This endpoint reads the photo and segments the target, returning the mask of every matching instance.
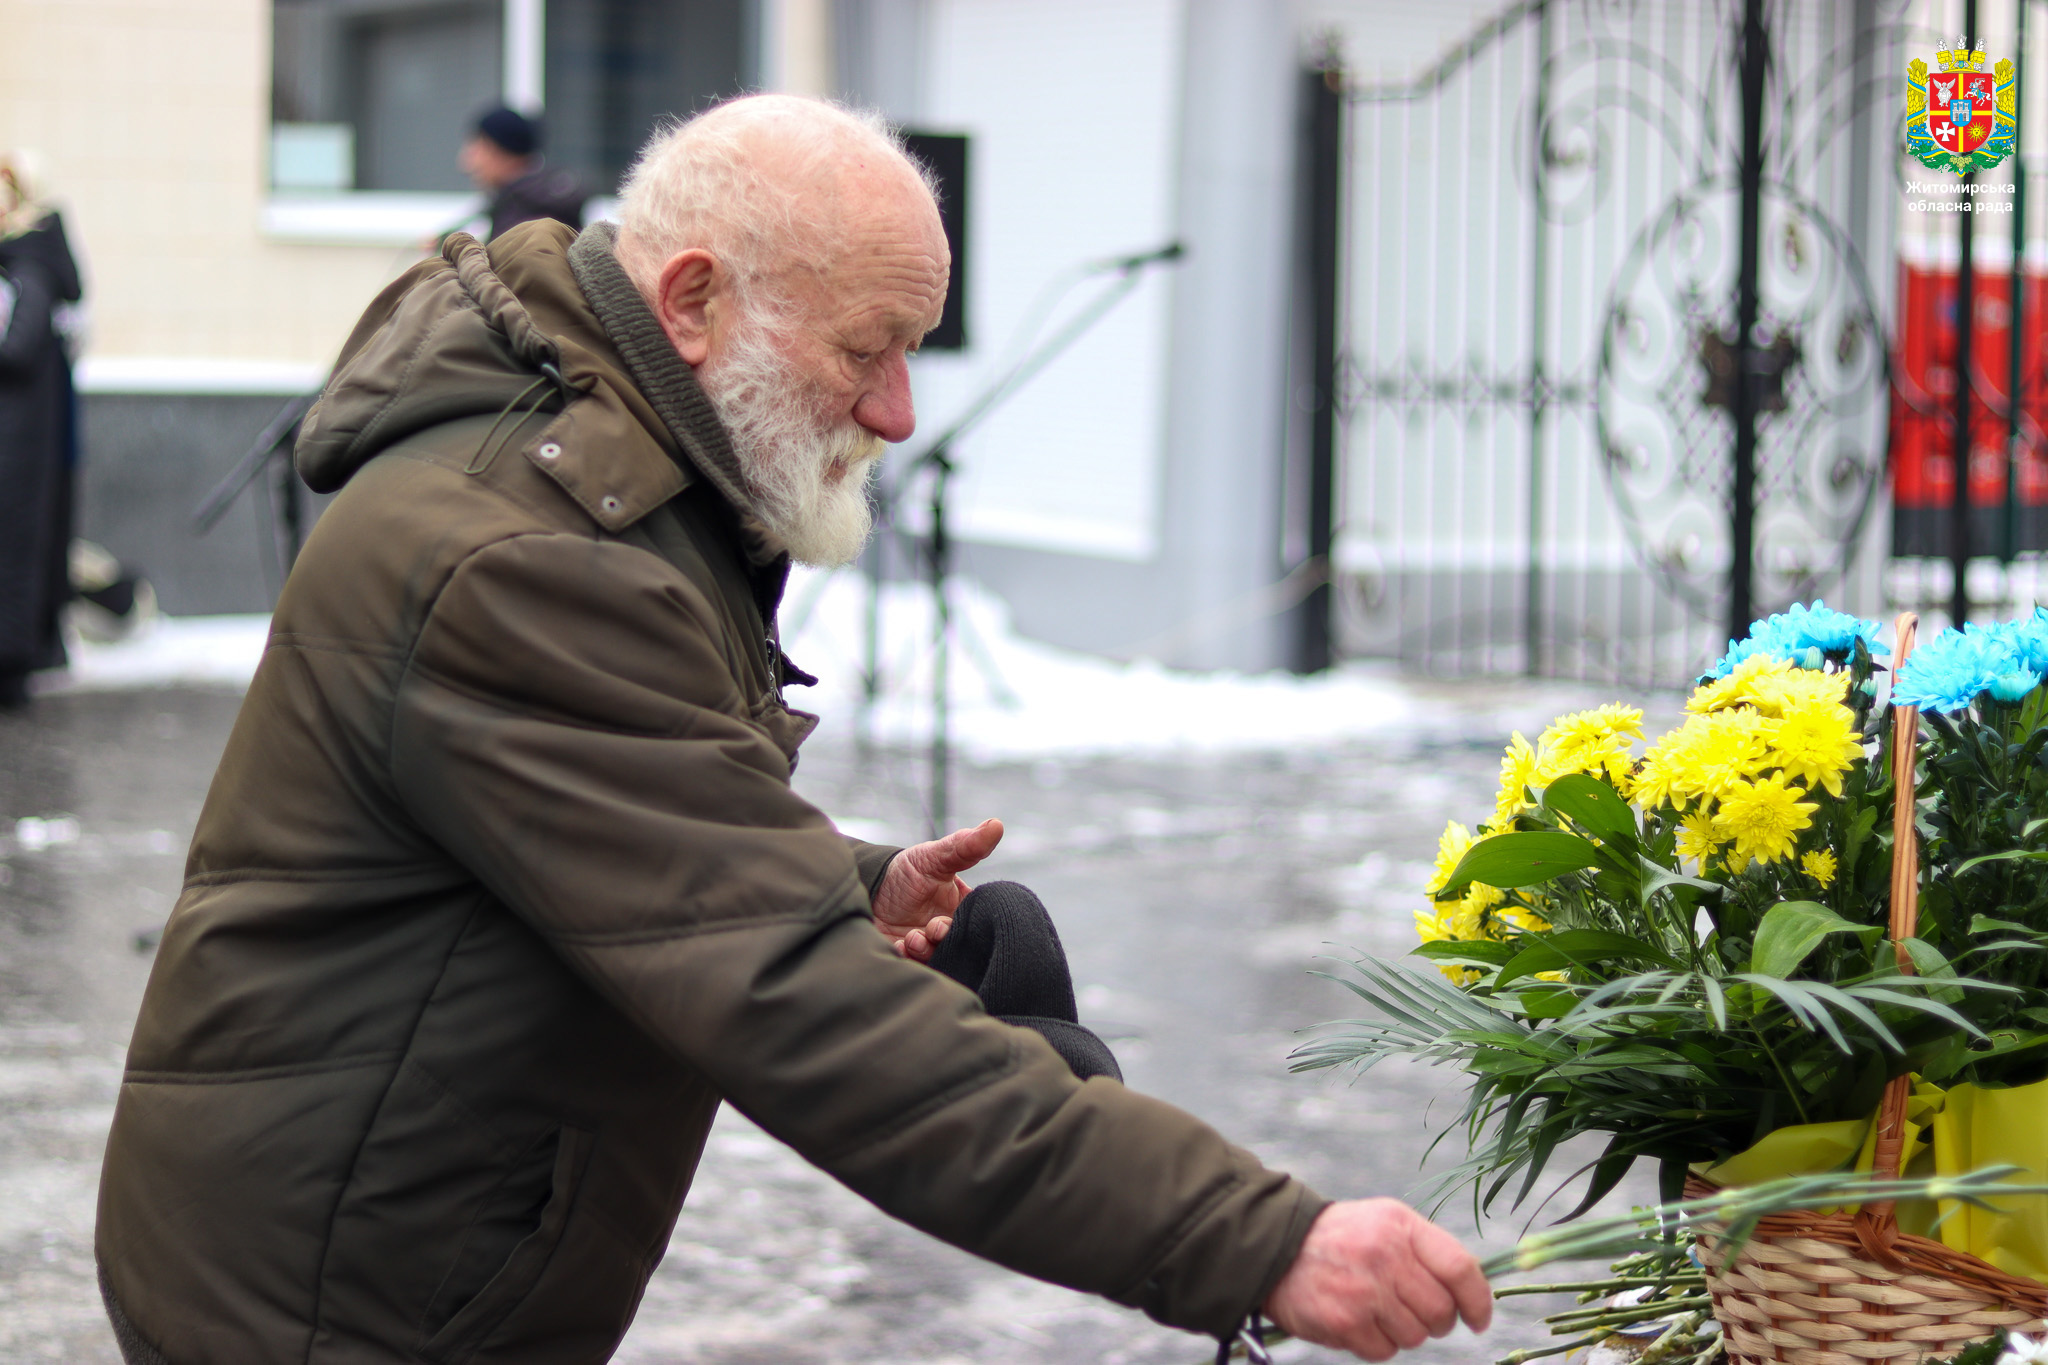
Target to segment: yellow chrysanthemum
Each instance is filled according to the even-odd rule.
[[[1531,808],[1528,796],[1528,788],[1545,786],[1551,777],[1543,771],[1538,753],[1519,732],[1514,732],[1500,764],[1500,787],[1496,804],[1493,826],[1495,830],[1504,830],[1515,816]]]
[[[1809,827],[1818,803],[1800,801],[1805,792],[1791,786],[1781,771],[1755,780],[1738,781],[1720,799],[1714,815],[1714,828],[1722,839],[1732,843],[1731,871],[1751,859],[1766,862],[1784,859],[1792,854],[1798,833]]]
[[[1653,745],[1631,784],[1630,793],[1646,810],[1667,803],[1681,812],[1696,800],[1718,798],[1742,781],[1755,777],[1769,767],[1766,738],[1773,723],[1748,706],[1693,716]]]
[[[1558,717],[1540,736],[1536,748],[1553,777],[1566,773],[1581,772],[1604,776],[1617,781],[1626,776],[1633,761],[1631,743],[1642,736],[1642,712],[1638,708],[1612,703]]]
[[[1676,732],[1672,732],[1650,748],[1643,761],[1630,776],[1622,789],[1622,794],[1648,812],[1667,804],[1682,811],[1686,798],[1674,790],[1678,765],[1671,760]]]
[[[1789,778],[1805,783],[1809,788],[1821,787],[1837,798],[1843,796],[1842,776],[1861,753],[1861,734],[1851,729],[1854,713],[1838,702],[1813,700],[1788,708],[1769,736],[1769,757]]]
[[[1712,816],[1704,811],[1695,811],[1682,817],[1676,840],[1677,850],[1681,857],[1694,860],[1696,868],[1703,874],[1707,863],[1718,851],[1722,842],[1714,826]]]
[[[1468,913],[1464,901],[1433,904],[1429,909],[1415,911],[1415,921],[1419,939],[1425,943],[1446,940],[1468,941],[1478,937],[1476,918]],[[1465,985],[1477,979],[1479,974],[1476,970],[1452,964],[1441,964],[1439,970],[1455,984]]]
[[[1469,885],[1464,898],[1464,902],[1476,916],[1484,917],[1485,913],[1501,902],[1505,893],[1498,888],[1475,882]]]
[[[1843,702],[1849,680],[1848,674],[1810,670],[1759,654],[1738,662],[1728,676],[1698,687],[1686,704],[1688,711],[1699,716],[1748,705],[1767,718],[1777,718],[1802,705]]]
[[[1680,773],[1680,781],[1689,794],[1720,799],[1741,783],[1758,775],[1766,767],[1768,721],[1753,710],[1741,708],[1698,718],[1698,738],[1688,754],[1688,766]]]
[[[1476,840],[1466,827],[1455,821],[1450,821],[1440,836],[1434,873],[1425,890],[1432,895],[1447,883],[1456,867]]]
[[[1617,788],[1625,786],[1635,761],[1630,738],[1617,734],[1601,740],[1578,746],[1558,756],[1558,766],[1561,772],[1578,772],[1604,777]]]
[[[1801,868],[1824,889],[1830,886],[1837,875],[1838,865],[1836,857],[1832,851],[1823,849],[1810,851],[1801,856]]]
[[[1752,655],[1736,664],[1728,675],[1697,687],[1687,702],[1688,713],[1702,715],[1757,701],[1757,688],[1760,680],[1773,675],[1780,675],[1792,667],[1764,655]]]
[[[1519,905],[1503,905],[1505,894],[1500,888],[1474,882],[1457,901],[1430,901],[1426,908],[1417,910],[1414,917],[1419,938],[1424,942],[1498,940],[1502,926],[1526,931],[1549,927],[1543,919]],[[1461,859],[1479,839],[1456,821],[1449,822],[1440,838],[1435,868],[1426,890],[1432,894],[1446,884]],[[1440,966],[1443,974],[1457,984],[1468,984],[1480,975],[1472,969],[1449,964]]]
[[[1767,685],[1759,689],[1763,696],[1758,705],[1762,709],[1767,701],[1774,710],[1769,713],[1785,716],[1802,707],[1820,705],[1842,706],[1851,680],[1847,672],[1830,672],[1793,668],[1782,674],[1775,675]]]

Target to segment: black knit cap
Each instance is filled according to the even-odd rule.
[[[490,109],[477,118],[475,131],[511,155],[531,156],[540,150],[544,138],[540,119],[527,117],[509,108],[500,106]]]

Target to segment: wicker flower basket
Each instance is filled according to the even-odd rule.
[[[1722,1325],[1730,1365],[1839,1365],[1946,1358],[2003,1327],[2033,1333],[2048,1323],[2048,1285],[2008,1273],[1934,1240],[1900,1232],[1892,1205],[1880,1203],[1853,1214],[1790,1213],[1765,1217],[1732,1265],[1713,1238],[1703,1236],[1699,1244],[1716,1317]],[[1918,860],[1910,802],[1899,802],[1895,814],[1890,935],[1895,942],[1912,937],[1917,920]],[[1896,1177],[1900,1169],[1909,1078],[1901,1076],[1888,1085],[1879,1112],[1874,1169]],[[1895,707],[1894,773],[1897,791],[1913,791],[1917,710]],[[1898,618],[1896,667],[1912,648],[1918,620],[1909,613]],[[1687,1195],[1710,1194],[1715,1187],[1695,1177],[1688,1181]],[[1900,948],[1899,968],[1910,973],[1912,964]]]

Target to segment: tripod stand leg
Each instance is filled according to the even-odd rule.
[[[289,576],[303,544],[304,520],[303,488],[297,475],[287,444],[276,447],[282,459],[274,457],[274,474],[279,505],[280,562],[285,576]]]
[[[875,711],[883,685],[881,666],[882,599],[884,583],[882,560],[886,540],[878,534],[871,542],[864,557],[863,572],[865,588],[863,631],[862,700],[857,717],[856,740],[864,748],[872,743]]]
[[[950,713],[949,679],[952,624],[947,584],[950,572],[951,546],[946,519],[948,481],[953,468],[943,449],[930,456],[934,473],[930,507],[931,523],[929,557],[930,580],[934,606],[933,717],[930,786],[932,838],[943,837],[949,820],[950,756],[949,735]]]

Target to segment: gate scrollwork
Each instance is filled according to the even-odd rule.
[[[1595,403],[1604,476],[1644,565],[1674,594],[1705,615],[1721,608],[1730,561],[1732,391],[1736,383],[1733,310],[1737,187],[1725,179],[1700,184],[1675,197],[1637,236],[1615,280],[1603,330]],[[1766,186],[1762,218],[1761,313],[1751,355],[1758,414],[1756,564],[1758,601],[1777,606],[1823,594],[1844,572],[1883,481],[1887,355],[1877,302],[1853,247],[1828,214],[1789,186]]]

